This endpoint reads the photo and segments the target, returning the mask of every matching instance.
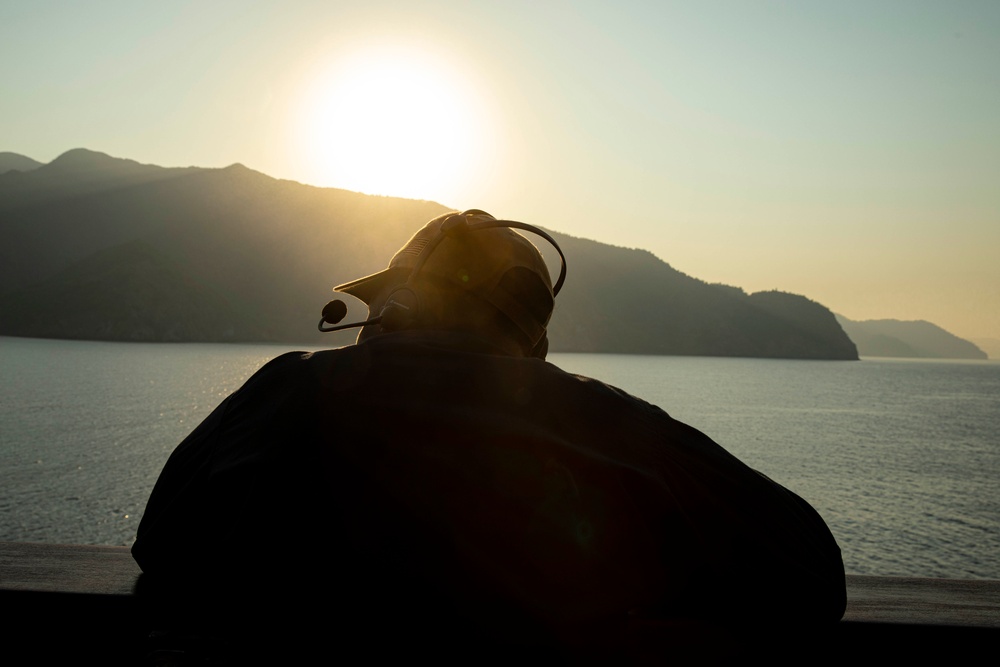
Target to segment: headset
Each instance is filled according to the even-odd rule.
[[[446,218],[441,225],[440,232],[423,247],[404,284],[391,292],[380,314],[376,317],[360,322],[336,326],[323,326],[327,323],[335,324],[346,316],[348,306],[341,300],[332,300],[324,308],[317,328],[322,332],[330,332],[379,323],[387,331],[404,330],[410,328],[419,321],[421,310],[421,300],[415,283],[424,265],[444,239],[478,231],[497,228],[509,228],[527,231],[541,237],[554,247],[560,258],[560,274],[553,288],[553,298],[561,291],[566,277],[566,261],[564,253],[556,241],[545,231],[532,225],[512,220],[497,220],[483,210],[470,209]],[[544,326],[538,324],[526,309],[513,298],[503,298],[497,295],[476,295],[491,303],[512,320],[526,335],[534,346],[532,356],[544,356],[548,346]]]

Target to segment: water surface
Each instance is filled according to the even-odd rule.
[[[705,432],[744,461],[808,499],[826,519],[842,547],[848,572],[861,574],[1000,578],[1000,448],[997,435],[1000,410],[1000,363],[868,359],[853,363],[720,358],[553,354],[550,360],[564,369],[604,380],[660,406],[674,417]],[[0,540],[130,545],[151,487],[170,452],[213,408],[265,362],[288,349],[282,345],[134,344],[0,338]]]

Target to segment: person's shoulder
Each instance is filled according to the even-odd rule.
[[[290,351],[281,354],[266,362],[250,379],[259,379],[284,373],[293,372],[307,367],[315,353],[303,351]]]
[[[621,388],[598,379],[583,375],[572,373],[564,370],[550,362],[545,362],[546,372],[551,376],[557,378],[562,382],[575,386],[581,391],[592,394],[596,397],[600,397],[606,400],[611,400],[646,410],[665,414],[662,409],[636,396]]]
[[[319,377],[339,359],[352,353],[353,346],[349,347],[330,349],[319,351],[290,351],[279,355],[266,363],[248,379],[244,387],[290,383],[302,384],[310,379]]]

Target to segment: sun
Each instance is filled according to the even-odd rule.
[[[421,50],[381,47],[357,51],[337,57],[310,77],[296,126],[298,153],[306,162],[314,182],[365,193],[445,201],[461,197],[462,190],[476,178],[493,150],[487,105],[457,67],[446,59]]]

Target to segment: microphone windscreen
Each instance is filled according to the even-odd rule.
[[[335,324],[339,322],[346,316],[348,309],[345,303],[341,300],[332,300],[326,304],[322,311],[322,316],[324,321],[331,324]]]

